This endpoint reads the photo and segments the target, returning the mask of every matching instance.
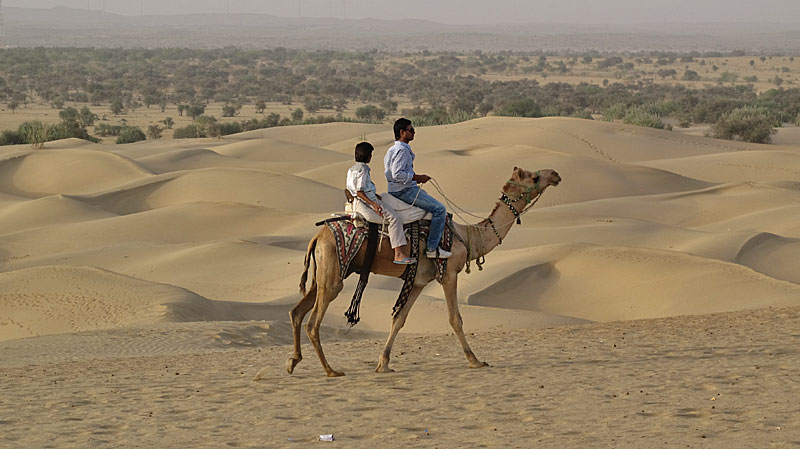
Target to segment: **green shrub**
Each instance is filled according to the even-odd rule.
[[[25,140],[26,143],[30,144],[33,148],[38,149],[44,148],[44,144],[47,140],[47,128],[41,121],[29,121],[20,125],[18,132]]]
[[[8,130],[4,130],[0,135],[0,146],[7,145],[12,145],[23,144],[27,143],[24,138],[20,133],[14,131]]]
[[[695,71],[691,70],[686,70],[683,75],[682,79],[688,81],[698,81],[701,79],[700,78],[699,74]]]
[[[664,129],[665,124],[657,114],[653,113],[651,109],[646,106],[636,106],[631,108],[630,108],[623,119],[624,123],[638,126],[651,127],[651,128]]]
[[[201,137],[198,126],[194,124],[190,124],[185,127],[175,129],[173,136],[174,139],[197,138]]]
[[[716,138],[731,140],[738,140],[755,143],[771,143],[771,136],[778,132],[775,128],[777,119],[775,114],[767,109],[762,107],[745,106],[740,108],[735,109],[721,117],[719,121],[712,126],[711,135]]]
[[[144,132],[139,127],[127,126],[122,129],[116,141],[117,144],[126,144],[146,140],[146,136]]]
[[[362,120],[369,120],[377,122],[381,122],[386,116],[386,112],[382,109],[374,105],[366,105],[356,109],[356,117]]]
[[[627,105],[620,103],[615,103],[610,106],[603,111],[603,120],[607,121],[611,121],[618,120],[624,118],[627,112]]]
[[[525,117],[542,117],[542,111],[540,106],[532,98],[524,98],[516,100],[507,103],[496,112],[496,115],[504,116]]]
[[[229,122],[227,123],[220,123],[220,129],[221,135],[228,135],[240,133],[243,131],[242,125],[238,122]]]
[[[124,127],[119,125],[111,125],[104,123],[102,123],[95,127],[95,132],[99,135],[103,137],[110,136],[118,136]]]
[[[590,112],[584,109],[580,109],[575,111],[570,115],[570,117],[575,118],[579,118],[584,119],[593,120],[593,118]]]

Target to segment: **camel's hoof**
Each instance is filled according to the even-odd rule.
[[[379,365],[376,369],[375,371],[378,373],[391,373],[395,372],[395,371],[387,366],[381,365]]]
[[[476,364],[470,364],[470,368],[476,369],[479,368],[487,367],[491,366],[487,363],[485,362],[480,362]]]
[[[345,373],[337,371],[332,370],[326,374],[329,377],[338,377],[345,376]]]
[[[286,367],[288,374],[292,374],[294,369],[301,359],[289,358],[286,363]]]

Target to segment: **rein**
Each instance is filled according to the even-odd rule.
[[[506,193],[501,191],[501,195],[500,199],[511,211],[514,215],[517,224],[521,224],[521,216],[529,211],[539,200],[542,194],[542,190],[539,185],[541,178],[539,171],[536,171],[537,181],[533,186],[516,182],[509,179],[506,184],[516,185],[524,189],[516,199],[509,197]],[[470,243],[473,239],[472,232],[476,230],[479,224],[467,224],[467,238],[466,242],[452,227],[453,235],[467,248],[466,273],[470,273],[471,246]],[[470,213],[454,204],[444,193],[434,179],[433,185],[445,199],[449,205],[477,218],[482,218]],[[498,239],[498,245],[502,244],[503,240],[495,224],[494,220],[490,216],[485,219],[489,224]],[[485,256],[481,256],[475,259],[479,271],[483,270],[482,266],[485,262]],[[523,200],[525,203],[521,212],[514,207],[514,203]],[[456,211],[456,215],[463,219]],[[476,242],[481,240],[476,237]]]

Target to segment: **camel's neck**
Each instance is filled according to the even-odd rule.
[[[505,202],[498,200],[497,204],[488,218],[474,225],[464,226],[463,235],[469,246],[469,257],[471,261],[479,258],[490,252],[504,241],[513,225],[516,221],[516,216]],[[518,214],[521,214],[526,204],[524,200],[519,200],[511,203]]]

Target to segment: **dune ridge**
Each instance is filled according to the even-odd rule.
[[[461,276],[461,302],[479,307],[467,314],[488,317],[476,327],[487,330],[508,323],[525,328],[526,322],[503,311],[525,311],[532,327],[556,323],[648,318],[791,305],[800,295],[797,290],[800,229],[789,217],[796,213],[800,191],[796,179],[799,145],[774,147],[723,141],[619,124],[562,118],[531,119],[490,117],[453,125],[422,128],[414,144],[419,172],[431,174],[450,200],[481,216],[497,203],[498,191],[514,166],[557,169],[566,182],[547,192],[534,210],[509,235],[505,243],[487,256],[486,271]],[[393,136],[386,126],[345,123],[266,129],[215,139],[143,143],[116,147],[68,140],[51,143],[42,151],[15,147],[0,151],[0,261],[3,274],[56,270],[60,266],[92,267],[196,295],[204,301],[183,301],[173,317],[161,314],[157,320],[180,321],[188,317],[246,319],[247,313],[197,304],[274,304],[285,312],[294,298],[306,242],[316,230],[311,223],[342,209],[344,176],[356,141],[366,138],[377,147],[372,167],[379,191],[385,190],[380,161]],[[396,294],[397,280],[372,280],[375,308],[390,306]],[[447,323],[422,316],[414,332],[447,332]],[[368,312],[361,326],[370,330],[386,330],[386,313]],[[89,268],[71,272],[71,283],[80,283],[81,275],[102,291],[98,275]],[[340,299],[326,323],[340,326],[347,299]],[[434,285],[425,291],[429,306],[444,298]],[[17,338],[19,331],[1,326],[0,339]],[[127,321],[107,318],[101,328],[123,327]],[[30,334],[49,333],[50,324],[32,325]],[[456,210],[459,222],[476,220]],[[109,296],[113,297],[114,281],[108,280]],[[342,297],[353,290],[348,282]],[[431,184],[426,190],[439,197]]]

